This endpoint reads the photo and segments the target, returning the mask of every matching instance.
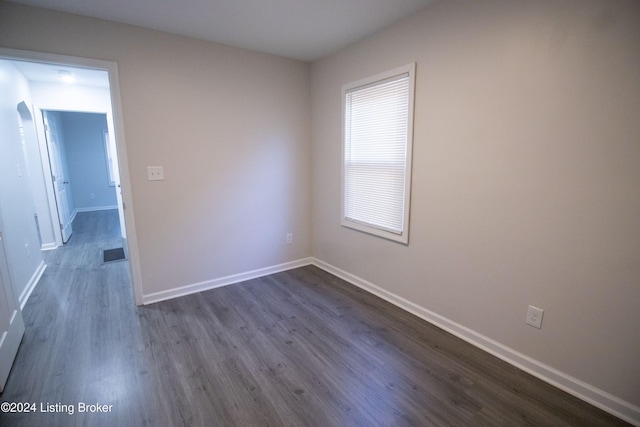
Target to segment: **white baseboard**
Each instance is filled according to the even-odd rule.
[[[254,270],[188,285],[164,291],[143,295],[142,300],[145,305],[208,290],[237,283],[256,278],[312,264],[312,258],[304,258],[302,259]]]
[[[44,261],[41,261],[36,270],[33,274],[29,281],[27,285],[19,297],[19,302],[21,310],[23,310],[30,296],[37,285],[45,270],[47,266]]]
[[[41,246],[41,250],[44,251],[53,250],[57,248],[58,247],[56,243],[54,242],[52,243],[43,243]]]
[[[322,269],[399,307],[491,354],[524,371],[556,387],[605,411],[636,426],[640,426],[640,407],[634,405],[532,358],[479,333],[381,288],[359,277],[313,257],[312,263]]]
[[[101,211],[108,210],[116,210],[118,209],[117,205],[112,205],[114,206],[104,206],[92,207],[76,208],[74,212],[74,218],[76,213],[85,212]]]

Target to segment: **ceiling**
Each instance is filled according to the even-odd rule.
[[[73,13],[157,30],[307,61],[317,60],[371,35],[425,7],[435,0],[134,0],[10,0],[18,3]]]

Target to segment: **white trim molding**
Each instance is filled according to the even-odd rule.
[[[19,297],[20,310],[23,310],[30,296],[37,285],[45,270],[47,266],[43,260],[40,263],[31,277],[27,285]]]
[[[316,258],[312,258],[312,264],[362,289],[371,293],[481,349],[522,370],[560,389],[611,414],[636,426],[640,426],[640,407],[634,405],[521,353],[475,331],[392,293],[366,280]]]
[[[54,242],[52,243],[43,243],[41,247],[42,252],[43,251],[47,251],[56,249],[59,246]]]
[[[104,210],[117,210],[119,206],[115,205],[111,205],[113,206],[104,206],[92,207],[76,208],[74,212],[74,216],[75,218],[75,214],[83,212],[106,211]]]
[[[70,223],[74,223],[73,222],[75,219],[78,212],[77,208],[76,210],[75,208],[74,210],[69,221]]]
[[[166,290],[145,295],[143,295],[143,304],[150,304],[170,299],[188,295],[221,287],[253,279],[284,271],[293,269],[312,264],[313,258],[304,258],[276,265],[218,278]]]

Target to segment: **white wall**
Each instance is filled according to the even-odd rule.
[[[29,181],[32,199],[38,218],[38,227],[41,249],[50,249],[55,248],[55,238],[45,184],[45,176],[36,129],[35,121],[37,117],[37,113],[23,101],[18,107],[22,123],[29,167]]]
[[[78,111],[111,114],[111,103],[109,89],[105,88],[93,87],[60,83],[38,82],[29,82],[33,101],[36,106],[44,109],[64,111]]]
[[[30,184],[26,175],[27,169],[21,143],[17,106],[22,102],[31,106],[28,83],[12,64],[0,60],[0,132],[0,202],[0,223],[7,260],[10,266],[10,274],[15,293],[22,304],[39,270],[43,268],[43,263],[34,215]]]
[[[302,62],[109,22],[2,2],[0,6],[0,39],[5,47],[117,61],[126,137],[140,261],[143,293],[147,295],[300,259],[310,256],[310,212],[309,65]],[[148,181],[146,167],[164,165],[165,181]],[[285,245],[286,232],[294,233],[294,244]],[[34,84],[33,95],[37,104],[40,93]]]
[[[640,35],[640,3],[627,1],[449,1],[438,2],[415,16],[312,66],[313,252],[316,257],[524,355],[635,405],[640,406],[640,308]],[[405,246],[340,227],[341,85],[411,62],[417,62],[411,225],[410,244]],[[529,303],[545,310],[542,330],[524,324]]]
[[[70,182],[76,211],[87,211],[110,207],[117,208],[116,193],[115,186],[110,185],[108,173],[103,130],[107,129],[106,114],[66,112],[61,112],[61,121],[64,132],[66,144],[65,156],[68,162]]]

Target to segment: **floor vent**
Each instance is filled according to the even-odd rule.
[[[103,253],[103,263],[105,263],[124,260],[126,259],[125,254],[124,248],[120,247],[121,248],[108,249],[104,250]]]

